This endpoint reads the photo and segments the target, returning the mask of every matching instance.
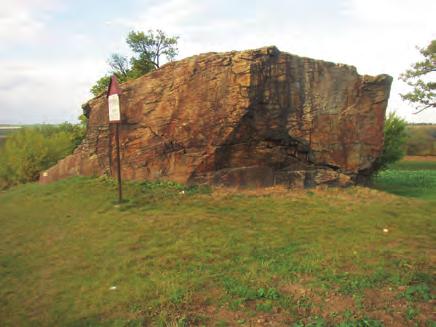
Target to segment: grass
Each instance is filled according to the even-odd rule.
[[[413,197],[431,200],[436,200],[436,158],[426,157],[420,161],[418,157],[406,157],[406,159],[395,164],[388,170],[381,172],[375,180],[376,187],[380,189],[397,195]]]
[[[419,170],[436,170],[436,156],[422,156],[424,157],[416,156],[406,156],[403,160],[396,163],[391,166],[392,171],[393,170],[406,170],[410,171]]]
[[[401,197],[381,191],[357,187],[345,189],[324,189],[289,191],[279,189],[244,191],[196,187],[190,188],[173,183],[125,183],[124,188],[127,201],[119,206],[115,204],[116,186],[113,181],[103,178],[73,178],[48,185],[26,184],[0,194],[0,326],[52,325],[75,326],[235,326],[266,325],[272,322],[280,326],[383,326],[383,321],[400,327],[404,323],[431,324],[434,295],[435,222],[436,202],[425,194],[413,190]],[[389,171],[377,177],[376,187],[395,193],[397,187],[408,180],[409,170],[397,170],[392,177]],[[433,184],[424,179],[417,183],[416,190],[424,184],[428,193],[436,192]]]

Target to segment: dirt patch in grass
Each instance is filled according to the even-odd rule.
[[[211,322],[205,326],[220,326],[220,322],[222,326],[254,326],[258,327],[265,326],[272,326],[277,327],[282,326],[286,326],[292,323],[293,321],[290,316],[284,313],[258,313],[254,314],[249,312],[236,312],[228,310],[229,309],[219,308],[221,309],[215,310],[213,314],[209,316]]]
[[[436,156],[405,156],[402,160],[402,161],[406,161],[423,162],[436,162]]]
[[[365,291],[364,301],[363,302],[365,310],[370,316],[383,322],[385,326],[409,326],[414,325],[425,326],[429,319],[435,319],[436,317],[433,311],[435,304],[434,300],[426,301],[409,301],[401,295],[406,288],[405,286],[394,289],[386,287],[380,289],[370,289]]]
[[[398,299],[398,290],[394,291],[389,288],[384,288],[377,290],[371,289],[365,291],[364,301],[363,302],[366,309],[370,312],[373,317],[381,321],[388,326],[402,326],[401,322],[404,321],[404,313],[407,307],[407,304],[405,300]]]
[[[166,326],[232,326],[286,326],[293,322],[290,315],[279,308],[274,308],[273,312],[266,313],[262,312],[255,312],[256,306],[254,301],[246,301],[239,310],[232,310],[225,302],[221,305],[214,304],[214,299],[219,298],[223,294],[218,290],[212,290],[211,292],[195,294],[189,303],[179,307],[179,312],[174,316],[164,319]]]
[[[289,294],[294,299],[296,311],[301,321],[306,322],[306,324],[311,317],[316,316],[321,317],[327,321],[334,323],[340,322],[342,317],[346,311],[355,311],[355,303],[352,296],[344,295],[337,292],[330,292],[323,294],[304,285],[299,283],[290,283],[284,286],[279,290],[285,294]]]
[[[347,202],[353,206],[357,203],[380,202],[388,203],[399,199],[394,195],[374,189],[359,186],[355,186],[344,188],[321,186],[309,189],[292,189],[282,186],[275,186],[273,187],[250,189],[246,189],[226,187],[217,187],[213,189],[212,196],[214,199],[219,200],[223,198],[235,196],[273,196],[278,198],[282,198],[300,200],[308,200],[312,197],[317,200],[321,199],[329,201],[333,200],[339,203]]]
[[[331,314],[334,313],[342,314],[348,310],[353,311],[355,310],[355,302],[352,296],[344,295],[338,293],[330,294],[321,301],[322,309],[322,313],[325,318],[331,317]]]
[[[314,317],[321,317],[323,321],[329,325],[335,325],[345,321],[358,321],[361,319],[370,319],[382,322],[386,327],[393,326],[410,326],[415,325],[424,326],[436,318],[433,311],[436,302],[434,300],[424,301],[412,301],[408,300],[402,296],[407,288],[406,286],[396,288],[386,287],[378,289],[366,289],[362,294],[344,295],[337,291],[330,291],[323,294],[303,284],[297,283],[289,283],[280,288],[281,293],[290,295],[293,300],[295,308],[296,316],[301,323],[306,324],[312,322]]]
[[[284,186],[277,186],[261,188],[247,188],[227,187],[217,186],[219,187],[214,187],[213,192],[213,197],[219,199],[224,197],[233,196],[239,196],[243,195],[248,196],[255,196],[278,195],[291,195],[297,197],[302,197],[306,195],[306,190],[302,189],[298,189],[292,190]]]

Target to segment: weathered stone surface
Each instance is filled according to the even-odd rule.
[[[238,52],[203,54],[168,64],[156,71],[121,85],[122,124],[120,130],[123,178],[145,180],[166,179],[184,183],[203,183],[233,185],[266,186],[284,184],[293,187],[308,187],[320,184],[346,185],[354,182],[369,171],[382,150],[384,116],[392,80],[387,74],[374,77],[358,75],[354,67],[301,57],[281,52],[275,46],[260,49]],[[41,175],[41,182],[48,182],[69,176],[115,174],[114,126],[108,127],[107,98],[102,94],[83,106],[89,118],[87,134],[83,143],[70,155]]]

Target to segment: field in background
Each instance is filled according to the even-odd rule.
[[[428,155],[436,156],[436,124],[420,124],[412,125],[412,124],[407,126],[408,137],[407,144],[407,154],[414,156],[430,156]]]
[[[125,183],[125,191],[128,201],[120,206],[115,205],[116,185],[108,179],[75,178],[48,185],[27,184],[0,194],[0,325],[133,326],[149,325],[166,326],[287,326],[414,326],[434,326],[434,292],[436,192],[436,160],[417,161],[410,159],[377,176],[373,190],[362,187],[289,191],[278,188],[266,190],[239,191],[226,189],[188,188],[173,183]]]
[[[10,125],[0,124],[0,146],[4,143],[8,135],[9,135],[13,132],[18,130],[22,126]]]

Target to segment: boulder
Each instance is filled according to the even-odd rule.
[[[122,177],[131,180],[168,180],[191,184],[214,184],[238,186],[269,186],[280,184],[292,187],[310,187],[322,184],[335,185],[350,185],[368,175],[382,150],[384,120],[392,79],[389,75],[362,76],[351,66],[306,58],[282,52],[275,47],[266,47],[260,49],[236,52],[202,54],[167,64],[157,70],[121,85],[121,113],[120,136]],[[89,120],[85,140],[72,154],[41,174],[40,182],[45,183],[75,175],[116,175],[114,128],[108,121],[108,105],[106,95],[102,94],[83,105],[84,111]]]

